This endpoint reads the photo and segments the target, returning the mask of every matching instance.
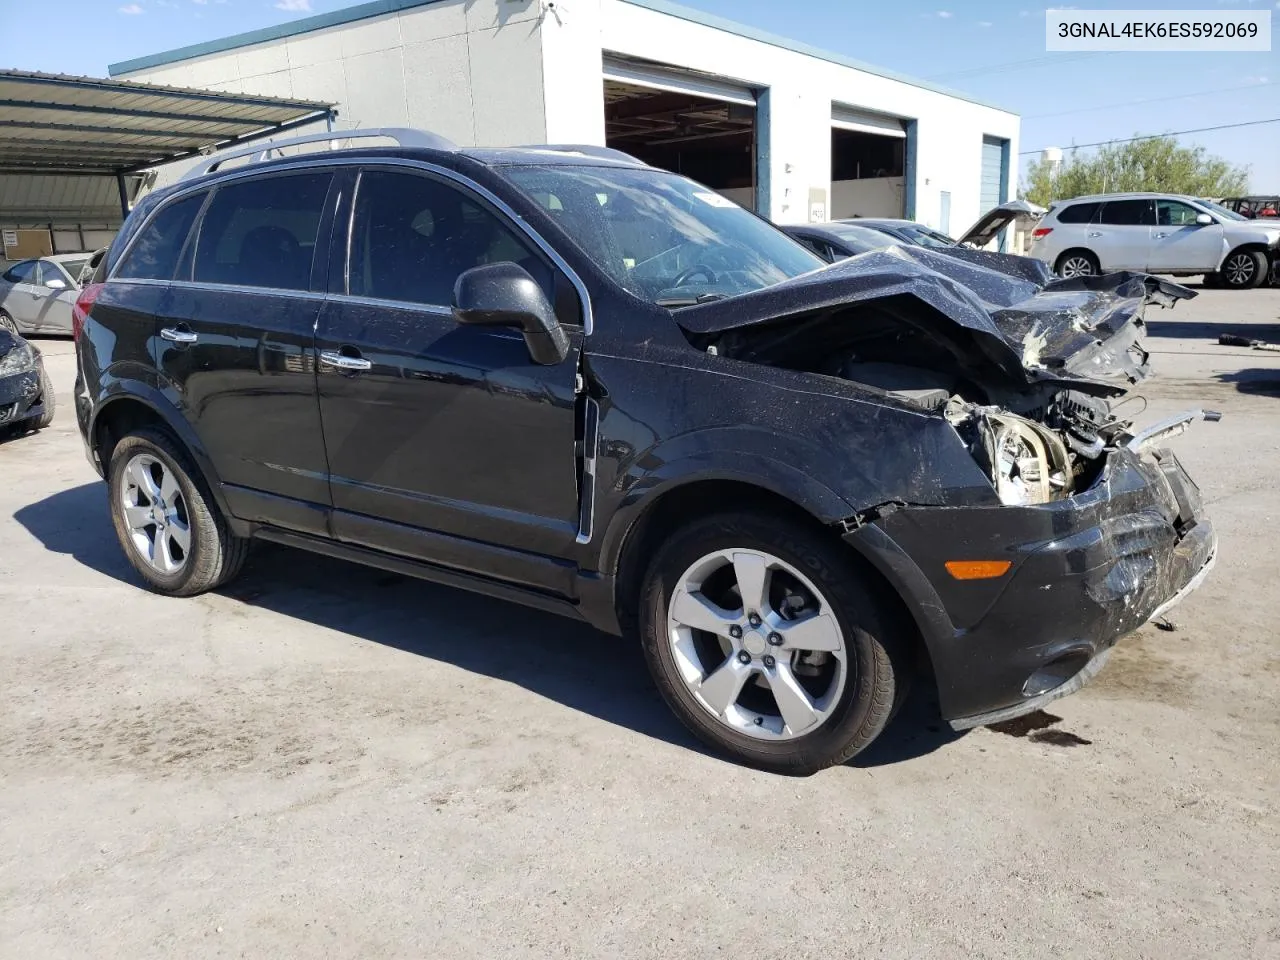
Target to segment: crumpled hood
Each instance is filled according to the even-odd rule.
[[[863,254],[751,293],[677,310],[675,318],[691,334],[704,335],[807,318],[847,306],[905,297],[966,331],[988,357],[1007,372],[1028,382],[1046,379],[1109,380],[1121,376],[1133,383],[1146,375],[1146,355],[1137,344],[1143,330],[1142,311],[1147,302],[1165,306],[1197,295],[1192,290],[1148,275],[1125,272],[1070,279],[1054,279],[1043,263],[1030,258],[959,249],[943,252],[921,247],[897,247]]]

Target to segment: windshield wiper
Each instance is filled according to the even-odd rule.
[[[723,299],[728,295],[720,293],[705,293],[695,297],[660,298],[655,301],[656,305],[669,308],[676,308],[697,305]]]

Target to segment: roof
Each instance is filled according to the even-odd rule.
[[[208,55],[226,52],[261,43],[293,37],[319,30],[441,2],[446,0],[371,0],[357,5],[280,24],[112,64],[107,68],[110,76],[132,73]],[[865,63],[846,56],[785,38],[666,0],[620,0],[626,3],[849,68],[1009,113],[1008,109],[924,80]]]
[[[287,130],[332,116],[332,105],[315,101],[273,98],[131,82],[0,69],[0,174],[110,175],[135,172],[159,164]]]

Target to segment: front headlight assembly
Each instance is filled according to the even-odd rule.
[[[9,352],[0,357],[0,377],[7,377],[29,372],[35,368],[36,362],[36,353],[30,345],[24,342],[18,342]]]

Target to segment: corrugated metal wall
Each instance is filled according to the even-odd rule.
[[[69,223],[89,221],[120,222],[120,212],[116,181],[111,177],[27,175],[6,175],[0,178],[0,220]]]

